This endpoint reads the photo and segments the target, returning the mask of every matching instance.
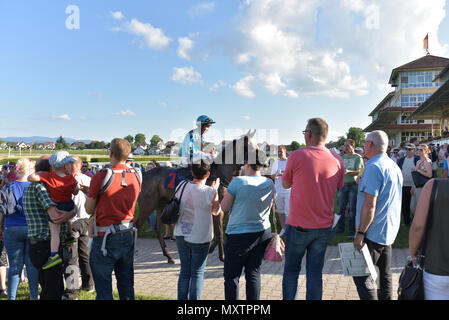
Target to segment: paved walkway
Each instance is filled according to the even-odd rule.
[[[135,292],[146,295],[159,296],[177,299],[177,282],[180,265],[175,241],[166,241],[169,250],[177,264],[168,264],[167,259],[163,256],[157,239],[147,238],[139,238],[137,242],[138,252],[135,262]],[[338,251],[338,247],[332,246],[327,248],[323,273],[323,300],[359,300],[358,295],[351,277],[344,277]],[[209,255],[205,272],[205,278],[202,296],[202,300],[224,300],[223,264],[218,258],[218,249]],[[262,268],[261,300],[282,300],[282,278],[284,262],[278,263],[263,261]],[[397,299],[397,288],[399,276],[408,255],[408,249],[393,249],[392,262],[394,299]],[[298,299],[305,300],[305,258],[303,264],[299,280]],[[245,280],[243,275],[240,280],[240,299],[245,299]]]

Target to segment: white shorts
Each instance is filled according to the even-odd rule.
[[[424,270],[423,277],[425,296],[425,300],[449,300],[449,276],[434,275],[425,271]]]
[[[281,193],[276,193],[275,200],[276,208],[276,212],[279,213],[283,214],[285,215],[285,219],[287,219],[289,212],[289,206],[290,196],[290,192],[285,192]]]

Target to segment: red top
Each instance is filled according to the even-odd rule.
[[[77,186],[78,182],[73,175],[68,175],[61,177],[53,172],[44,172],[39,175],[41,182],[45,183],[50,194],[52,200],[57,203],[62,202],[68,202],[72,200],[72,195],[73,189]]]
[[[343,187],[344,183],[344,168],[342,159],[335,153],[323,147],[307,147],[302,149],[295,151],[289,155],[285,171],[282,177],[283,180],[292,183],[290,202],[290,211],[288,216],[287,223],[293,226],[299,226],[308,229],[319,229],[331,227],[333,221],[334,199],[337,189]]]
[[[126,187],[122,186],[122,173],[115,173],[115,178],[105,193],[99,197],[99,192],[101,188],[102,182],[106,174],[106,171],[100,171],[92,177],[88,197],[93,199],[97,199],[96,214],[96,225],[100,227],[106,226],[124,221],[134,220],[134,214],[136,202],[140,191],[139,181],[133,172],[127,172],[125,177]],[[112,169],[115,170],[125,170],[130,168],[123,164],[119,164]]]

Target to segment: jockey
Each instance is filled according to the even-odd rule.
[[[189,131],[186,135],[182,143],[180,152],[181,158],[181,166],[187,167],[193,163],[198,161],[206,159],[212,163],[214,151],[213,150],[209,153],[203,152],[203,136],[215,122],[212,119],[205,115],[201,115],[196,119],[197,128]]]

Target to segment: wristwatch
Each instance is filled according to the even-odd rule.
[[[359,234],[365,236],[365,232],[363,232],[359,230],[357,230],[357,234]]]

